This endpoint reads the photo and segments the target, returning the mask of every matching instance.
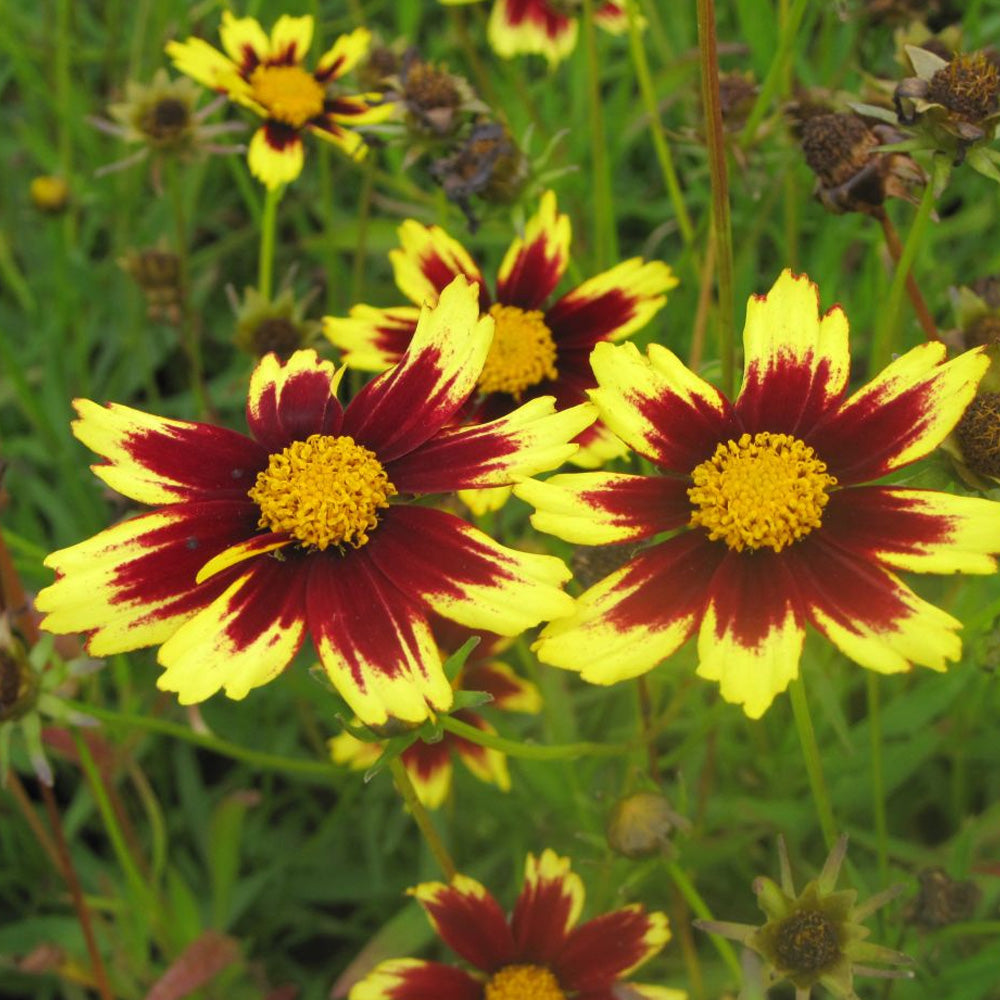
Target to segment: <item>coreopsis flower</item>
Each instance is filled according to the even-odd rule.
[[[154,182],[159,188],[161,161],[168,156],[188,159],[201,154],[223,154],[241,152],[244,148],[239,145],[220,145],[214,140],[225,134],[241,130],[244,126],[233,122],[206,124],[206,119],[219,108],[221,100],[214,100],[198,110],[201,91],[188,79],[171,80],[165,69],[159,69],[149,85],[130,80],[126,82],[124,100],[109,106],[110,120],[92,117],[91,122],[103,132],[119,137],[126,143],[140,147],[134,154],[98,169],[98,176],[124,169],[152,157]]]
[[[980,173],[1000,182],[1000,153],[986,147],[994,139],[1000,117],[1000,68],[983,53],[959,54],[948,60],[920,47],[907,46],[906,50],[916,75],[902,80],[895,89],[894,100],[899,121],[918,135],[908,146],[944,152],[955,165],[966,161]]]
[[[458,758],[475,777],[504,791],[511,788],[506,756],[499,751],[474,743],[446,730],[435,743],[416,742],[401,754],[401,761],[406,768],[419,798],[427,808],[436,809],[444,803],[452,789],[453,758]],[[541,695],[535,685],[519,676],[505,663],[496,659],[510,642],[503,637],[492,634],[481,637],[480,643],[473,649],[453,682],[453,690],[484,692],[491,696],[490,706],[504,711],[535,713],[541,710]],[[375,742],[363,742],[347,731],[328,741],[333,760],[358,770],[370,768],[382,754],[382,744]],[[443,660],[458,651],[474,631],[436,617],[431,620],[432,631]],[[463,709],[451,713],[454,717],[487,733],[495,734],[496,730],[478,711]]]
[[[825,113],[809,116],[800,125],[802,149],[807,163],[817,176],[815,195],[826,209],[836,214],[853,211],[876,215],[883,211],[883,204],[889,196],[915,201],[911,190],[927,181],[924,172],[907,153],[881,151],[880,147],[903,140],[903,135],[884,123],[868,125],[860,116],[850,113]]]
[[[487,31],[490,45],[503,59],[525,54],[542,54],[552,67],[568,56],[576,46],[579,25],[575,12],[583,4],[578,0],[494,0]],[[595,24],[612,34],[622,34],[627,30],[628,20],[624,4],[619,2],[595,3],[594,14]],[[461,5],[476,2],[480,0],[440,0],[447,5]]]
[[[230,295],[230,303],[236,315],[235,344],[242,350],[258,358],[272,352],[284,361],[297,350],[307,347],[319,334],[320,323],[305,318],[305,312],[314,295],[308,295],[302,300],[297,299],[291,286],[287,282],[272,299],[264,298],[254,287],[247,287],[241,303],[231,288],[227,289]]]
[[[595,384],[587,359],[594,344],[625,338],[644,326],[665,304],[667,291],[678,283],[667,264],[634,257],[580,284],[546,305],[568,266],[571,233],[569,216],[557,211],[555,194],[549,190],[542,198],[538,212],[527,222],[524,235],[515,239],[503,259],[492,292],[477,264],[463,246],[439,227],[406,220],[399,229],[401,248],[389,252],[397,287],[414,304],[383,309],[365,305],[354,306],[347,318],[325,317],[325,335],[344,352],[344,360],[350,367],[377,371],[396,361],[411,341],[421,302],[434,302],[444,286],[460,273],[479,284],[481,311],[495,319],[497,334],[477,383],[477,394],[462,415],[466,421],[488,421],[508,414],[525,400],[552,394],[560,407],[574,405],[586,399],[586,391]],[[580,436],[581,449],[572,460],[593,467],[622,449],[608,430],[595,424]]]
[[[113,490],[156,508],[47,558],[58,579],[37,596],[43,627],[55,633],[87,632],[90,652],[99,656],[159,644],[160,689],[177,693],[182,704],[198,703],[221,689],[235,700],[273,679],[290,664],[308,632],[330,680],[362,722],[382,726],[391,718],[414,724],[451,705],[452,695],[427,619],[431,610],[465,625],[511,635],[573,606],[559,586],[569,574],[560,559],[503,547],[456,516],[413,502],[419,496],[462,488],[505,484],[562,462],[575,446],[567,443],[593,416],[586,407],[555,413],[552,399],[538,399],[496,422],[459,430],[451,421],[471,393],[490,346],[492,322],[479,318],[477,287],[459,278],[422,315],[410,349],[397,365],[367,385],[344,409],[334,395],[340,375],[311,349],[294,353],[286,364],[268,354],[252,374],[247,405],[249,437],[224,428],[149,415],[120,405],[77,400],[76,436],[105,459],[93,469]]]
[[[647,541],[630,562],[580,595],[574,615],[546,627],[536,647],[542,661],[580,672],[585,680],[604,685],[642,674],[669,656],[698,630],[698,676],[720,683],[722,696],[757,719],[797,675],[807,622],[851,659],[881,673],[900,672],[918,663],[940,671],[960,656],[959,621],[918,597],[895,571],[990,573],[1000,546],[1000,506],[988,500],[887,485],[865,485],[928,455],[958,422],[989,362],[980,350],[946,361],[942,343],[923,343],[893,362],[866,386],[849,397],[848,321],[838,306],[819,317],[817,287],[807,278],[784,271],[768,294],[750,298],[744,334],[745,369],[741,391],[734,402],[690,371],[666,348],[652,343],[645,358],[634,345],[598,344],[591,358],[598,386],[591,394],[606,425],[658,468],[654,475],[593,472],[522,483],[515,492],[538,508],[532,523],[539,529],[585,545]]]
[[[70,202],[70,187],[64,178],[54,175],[39,175],[32,179],[29,186],[29,195],[32,203],[37,210],[49,215],[58,215],[64,213]]]
[[[248,153],[249,170],[270,189],[291,181],[301,173],[304,157],[302,134],[308,132],[339,147],[346,155],[359,160],[368,151],[363,138],[354,128],[385,121],[395,113],[392,104],[380,104],[380,93],[349,95],[331,92],[332,85],[351,70],[367,52],[372,34],[363,27],[339,38],[320,58],[313,71],[303,65],[313,37],[314,17],[281,15],[268,36],[258,21],[251,17],[238,18],[224,10],[219,34],[225,55],[200,38],[169,42],[165,49],[178,69],[198,82],[221,93],[265,119],[263,125],[253,134]]]
[[[505,1000],[607,1000],[620,994],[640,1000],[685,1000],[684,991],[624,982],[623,977],[659,952],[671,936],[666,915],[633,904],[577,925],[584,905],[584,887],[578,875],[571,871],[570,861],[547,849],[538,857],[528,854],[523,887],[511,915],[507,918],[493,895],[476,880],[458,873],[449,883],[427,882],[409,890],[424,909],[440,938],[472,968],[468,970],[443,963],[405,958],[382,962],[350,991],[349,1000]]]
[[[760,926],[705,920],[694,921],[700,929],[737,940],[761,956],[766,964],[771,984],[787,979],[796,989],[796,1000],[808,1000],[814,985],[821,985],[841,1000],[856,1000],[853,982],[855,974],[888,978],[910,978],[913,974],[906,970],[873,968],[861,963],[873,962],[888,966],[913,964],[906,954],[866,941],[870,931],[862,923],[876,910],[898,896],[904,886],[895,885],[857,906],[857,893],[854,889],[837,891],[835,887],[846,852],[847,837],[841,837],[828,856],[819,877],[808,883],[801,892],[796,893],[784,840],[779,838],[780,884],[764,876],[755,879],[753,887],[759,906],[768,919]]]

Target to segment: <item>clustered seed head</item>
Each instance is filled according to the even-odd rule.
[[[802,147],[808,165],[827,186],[835,187],[845,183],[867,165],[879,141],[860,118],[854,114],[830,113],[810,117],[802,124]]]
[[[965,331],[965,337],[968,347],[987,345],[992,345],[1000,343],[1000,315],[993,313],[985,313],[975,319]]]
[[[1000,477],[1000,393],[986,392],[977,396],[966,410],[956,429],[956,437],[965,462],[972,471],[978,474],[991,477]]]
[[[909,907],[906,914],[907,921],[928,929],[935,929],[972,918],[982,894],[978,886],[970,880],[954,880],[942,867],[924,868],[917,876],[920,887],[918,894]]]
[[[140,119],[137,126],[153,146],[168,147],[177,145],[186,135],[191,126],[192,118],[192,108],[187,102],[175,97],[163,97],[142,109]]]
[[[793,913],[774,930],[774,946],[778,968],[783,971],[799,974],[803,973],[810,974],[820,973],[836,963],[840,955],[840,943],[836,928],[820,910],[800,910]]]
[[[1000,103],[1000,69],[982,53],[958,55],[932,76],[928,84],[926,96],[928,100],[942,105],[969,123],[976,124],[996,112]]]

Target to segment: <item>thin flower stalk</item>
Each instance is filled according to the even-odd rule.
[[[413,817],[427,845],[445,877],[450,880],[456,875],[457,869],[435,826],[429,813],[421,801],[408,772],[399,757],[395,756],[389,762],[389,768],[395,784],[406,807]]]

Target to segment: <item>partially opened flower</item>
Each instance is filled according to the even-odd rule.
[[[493,49],[505,59],[524,54],[542,54],[552,66],[568,56],[575,49],[578,33],[578,18],[573,14],[583,5],[579,0],[494,0],[488,26],[488,38]],[[608,1],[594,5],[594,22],[612,35],[626,32],[628,23],[624,3]],[[440,0],[447,5],[456,5],[478,2],[480,0]]]
[[[446,730],[435,744],[418,741],[402,753],[401,759],[409,774],[419,798],[427,808],[436,809],[444,803],[452,788],[453,758],[459,759],[475,777],[506,791],[511,787],[506,754],[470,741]],[[541,710],[541,695],[535,685],[519,676],[505,663],[496,659],[511,640],[489,633],[473,649],[453,682],[454,690],[485,692],[492,697],[487,707],[506,711],[536,713]],[[371,767],[383,752],[381,743],[361,741],[347,731],[328,741],[333,760],[359,770]],[[434,616],[431,621],[432,632],[443,659],[458,651],[475,631]],[[452,713],[452,717],[494,735],[496,731],[478,710],[462,709]]]
[[[600,341],[623,339],[643,327],[666,303],[666,292],[678,283],[667,264],[634,257],[586,281],[547,305],[569,263],[570,219],[558,211],[554,192],[544,194],[538,211],[527,223],[524,236],[514,239],[500,266],[493,294],[477,264],[463,246],[440,228],[406,220],[399,229],[401,248],[389,252],[398,288],[414,304],[383,309],[365,305],[354,306],[348,318],[326,317],[323,331],[344,353],[345,363],[358,369],[379,370],[395,362],[408,347],[422,302],[433,302],[454,276],[463,274],[479,284],[481,311],[496,320],[496,336],[477,384],[477,395],[463,414],[466,421],[487,421],[508,414],[525,400],[552,394],[560,407],[581,403],[595,383],[588,361],[591,348]],[[573,457],[577,463],[593,467],[622,448],[606,429],[595,424],[580,437],[581,451]]]
[[[585,473],[523,483],[515,492],[538,508],[532,523],[541,530],[584,544],[648,542],[629,563],[583,593],[573,616],[545,628],[536,649],[542,661],[580,672],[585,680],[604,685],[644,673],[666,658],[698,630],[698,675],[720,683],[722,696],[756,719],[797,674],[807,622],[860,665],[886,674],[908,670],[915,662],[939,671],[960,655],[959,620],[919,598],[895,571],[991,573],[1000,547],[1000,506],[987,500],[886,485],[863,485],[920,459],[939,445],[961,416],[989,362],[979,350],[946,362],[941,342],[921,344],[893,362],[868,385],[847,398],[849,363],[847,319],[838,307],[818,316],[818,291],[808,278],[784,271],[767,296],[752,296],[746,313],[744,382],[735,403],[690,371],[667,349],[652,343],[645,358],[633,345],[597,344],[592,361],[599,388],[590,393],[607,425],[658,468],[658,474]]]
[[[197,703],[221,689],[237,700],[287,668],[308,633],[333,684],[365,724],[384,725],[390,717],[416,723],[451,705],[452,693],[427,621],[430,610],[465,625],[510,635],[572,608],[559,586],[569,574],[557,558],[507,549],[453,515],[411,501],[424,494],[504,484],[559,464],[575,447],[567,443],[592,416],[587,406],[555,413],[552,400],[535,400],[499,421],[462,430],[449,425],[472,391],[490,345],[492,322],[478,318],[476,286],[459,279],[422,316],[410,349],[397,366],[367,385],[344,409],[337,400],[335,368],[310,350],[295,352],[285,365],[268,354],[252,375],[247,408],[251,438],[216,426],[156,417],[119,405],[77,401],[76,436],[105,459],[93,469],[113,490],[156,508],[47,558],[58,579],[36,598],[50,632],[89,632],[89,650],[99,656],[159,644],[160,689],[177,692],[182,703]]]
[[[305,69],[304,62],[313,38],[314,17],[281,15],[268,35],[253,17],[238,18],[224,10],[219,34],[225,55],[198,37],[168,43],[166,50],[178,69],[198,82],[221,93],[265,119],[251,140],[248,156],[250,171],[270,189],[291,181],[301,173],[304,157],[302,134],[307,131],[335,145],[352,158],[360,159],[368,149],[355,127],[382,122],[394,114],[393,104],[380,104],[380,93],[349,95],[331,92],[331,86],[356,65],[368,50],[371,34],[363,27],[339,38],[319,59],[314,70]]]
[[[694,921],[700,929],[739,941],[765,959],[771,985],[785,979],[794,984],[796,1000],[809,1000],[814,985],[822,985],[841,1000],[858,1000],[853,985],[855,974],[887,978],[909,978],[913,974],[906,970],[874,968],[862,963],[873,962],[888,966],[913,964],[903,953],[867,941],[870,930],[862,924],[871,914],[900,894],[904,886],[897,884],[858,906],[854,889],[836,891],[835,887],[846,852],[847,837],[841,837],[830,853],[818,878],[808,883],[800,893],[795,890],[784,840],[778,840],[781,869],[780,884],[766,877],[756,878],[753,888],[767,921],[761,926],[706,920]]]
[[[671,937],[666,915],[647,911],[636,903],[578,924],[584,901],[584,888],[579,876],[570,870],[570,861],[547,849],[538,858],[528,854],[523,888],[509,919],[493,896],[478,881],[459,873],[449,883],[427,882],[411,890],[443,941],[473,968],[468,970],[437,962],[396,958],[382,963],[350,991],[349,1000],[569,1000],[609,1000],[620,995],[641,1000],[684,1000],[686,994],[681,990],[623,982],[623,977],[658,953]]]

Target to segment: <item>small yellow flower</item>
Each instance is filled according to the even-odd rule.
[[[32,203],[39,211],[52,215],[61,214],[69,204],[70,196],[70,190],[66,180],[58,176],[46,175],[40,175],[32,179],[29,189],[29,193]]]

